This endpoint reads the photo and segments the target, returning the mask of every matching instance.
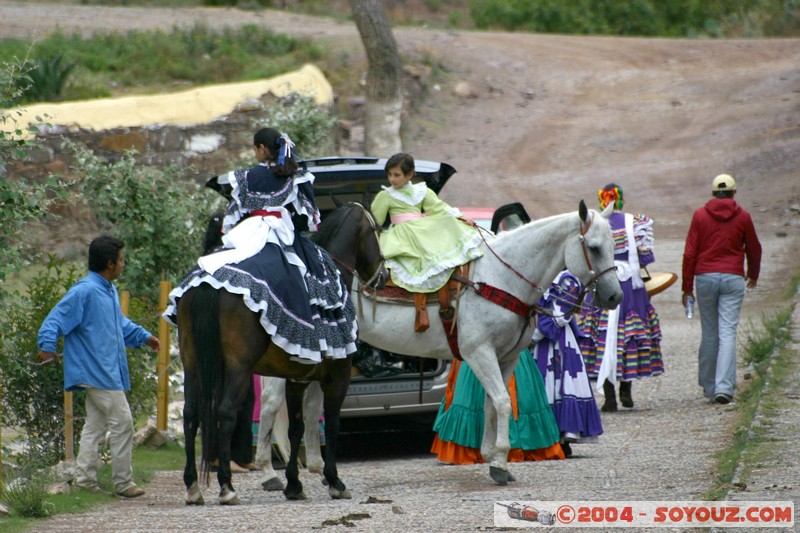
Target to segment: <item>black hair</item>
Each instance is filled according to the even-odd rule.
[[[733,198],[735,195],[736,191],[735,189],[733,190],[725,190],[713,191],[712,193],[715,198],[719,198],[723,199],[728,198]]]
[[[101,272],[107,268],[109,262],[115,262],[119,259],[121,250],[126,246],[123,241],[117,238],[108,235],[104,235],[94,239],[90,244],[89,249],[88,267],[90,271]]]
[[[204,236],[201,254],[206,255],[211,253],[218,247],[222,245],[222,232],[224,217],[224,213],[221,211],[217,211],[210,217]]]
[[[273,128],[262,128],[256,132],[253,139],[253,143],[255,147],[264,146],[269,150],[269,163],[271,163],[271,169],[275,175],[282,177],[291,177],[298,171],[298,164],[293,152],[291,157],[286,158],[282,164],[277,164],[281,151],[284,147],[286,140],[281,132]]]
[[[406,153],[397,153],[389,158],[385,166],[385,171],[388,172],[391,168],[400,167],[404,175],[411,173],[413,174],[415,170],[415,163],[413,157]]]

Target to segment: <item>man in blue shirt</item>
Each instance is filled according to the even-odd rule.
[[[101,236],[92,241],[89,248],[88,275],[73,285],[45,319],[38,333],[38,360],[44,363],[52,360],[61,361],[55,350],[58,338],[64,337],[64,363],[65,391],[85,390],[87,415],[82,434],[76,466],[76,485],[94,491],[100,491],[97,479],[98,446],[109,430],[113,481],[116,494],[128,498],[141,496],[145,492],[132,481],[132,454],[134,431],[132,414],[125,393],[131,387],[125,346],[139,348],[145,344],[156,352],[160,346],[159,339],[123,315],[120,307],[117,289],[111,282],[120,276],[124,265],[124,243],[119,239],[108,236]]]

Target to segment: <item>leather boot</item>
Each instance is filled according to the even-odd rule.
[[[427,310],[427,293],[414,293],[414,300],[416,311],[416,315],[414,327],[414,332],[425,332],[430,326]]]
[[[628,381],[628,382],[620,382],[619,398],[621,403],[623,407],[628,408],[634,408],[634,403],[632,399],[632,382]]]
[[[615,390],[614,385],[610,381],[606,380],[603,384],[603,389],[605,398],[605,402],[600,410],[603,412],[616,412],[618,408],[617,409],[617,404]]]

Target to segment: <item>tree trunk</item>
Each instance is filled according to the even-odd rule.
[[[367,155],[379,157],[388,157],[403,150],[400,135],[401,114],[403,103],[403,94],[402,85],[403,79],[402,64],[393,35],[380,0],[350,0],[352,12],[369,60],[366,84],[366,117],[365,130]]]

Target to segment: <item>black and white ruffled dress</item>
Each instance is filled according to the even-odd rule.
[[[300,362],[315,363],[327,358],[342,358],[356,351],[357,322],[352,302],[331,256],[300,233],[295,231],[291,212],[307,217],[310,227],[315,227],[321,217],[314,201],[313,185],[314,177],[310,172],[300,172],[290,179],[277,177],[265,163],[250,169],[236,170],[216,178],[219,184],[231,187],[230,200],[223,223],[223,249],[200,258],[196,266],[169,296],[169,305],[162,316],[174,325],[177,319],[177,302],[186,291],[203,283],[241,295],[246,306],[260,316],[260,322],[273,342]]]

